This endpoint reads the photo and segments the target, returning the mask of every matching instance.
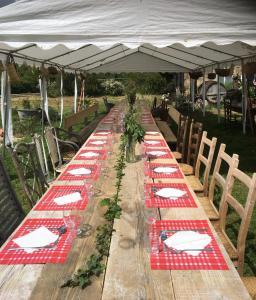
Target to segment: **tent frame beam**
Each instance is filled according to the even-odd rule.
[[[81,59],[77,61],[75,61],[67,65],[64,65],[64,67],[68,67],[74,64],[79,63],[85,60],[96,56],[106,52],[110,50],[114,49],[121,46],[123,44],[117,44],[119,45],[115,45],[115,46],[108,49],[104,50],[100,52],[89,56],[85,58]],[[122,52],[126,50],[123,50],[117,53],[112,55],[113,56]],[[78,69],[80,69],[79,67]]]
[[[237,56],[226,52],[221,50],[215,49],[208,46],[202,45],[199,46],[199,47],[207,49],[223,54],[230,56],[236,59],[240,59],[242,58],[241,56]]]
[[[158,50],[149,48],[143,45],[142,44],[139,48],[138,46],[138,50],[140,48],[145,48],[145,49],[153,51],[153,53],[155,52],[160,54],[162,55],[169,56],[169,57],[177,59],[191,64],[195,65],[199,67],[201,67],[205,66],[197,63],[195,63],[191,61],[180,58],[179,58],[176,56],[164,53]],[[154,56],[153,54],[152,56]]]
[[[166,46],[169,48],[174,50],[179,51],[183,53],[188,54],[190,55],[198,58],[207,60],[213,63],[218,63],[218,61],[207,58],[196,54],[194,54],[184,50],[178,49],[172,46]]]
[[[85,45],[77,49],[71,50],[62,54],[49,58],[43,61],[44,63],[49,61],[50,62],[54,59],[62,57],[75,52],[88,47],[92,45],[93,44],[87,44],[89,45]]]

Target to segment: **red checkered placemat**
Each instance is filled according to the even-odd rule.
[[[108,142],[104,139],[90,138],[86,143],[84,146],[85,147],[106,147],[106,146]],[[99,142],[97,141],[104,142],[101,144],[95,144],[95,142]]]
[[[151,245],[159,240],[159,253],[151,253],[150,260],[152,269],[173,270],[228,270],[228,266],[222,254],[216,241],[208,224],[207,220],[160,220],[162,221],[157,221],[151,226],[151,230],[150,234],[151,238]],[[198,256],[193,256],[185,252],[179,253],[174,253],[170,251],[164,251],[163,245],[159,237],[161,230],[199,230],[201,229],[200,233],[204,234],[208,234],[211,238],[211,242],[207,246],[207,248],[211,248],[214,250],[211,252],[202,251]],[[167,232],[168,237],[176,233],[174,232]]]
[[[77,209],[81,210],[85,209],[86,206],[88,202],[88,200],[85,187],[83,186],[52,186],[36,205],[33,210],[47,210],[58,211]],[[59,205],[54,202],[55,198],[70,194],[76,192],[80,192],[82,200],[76,202],[63,205]]]
[[[66,233],[62,234],[59,239],[57,245],[51,248],[41,249],[36,250],[32,253],[28,253],[22,249],[16,250],[7,250],[13,248],[18,248],[19,246],[11,240],[20,237],[42,226],[49,228],[55,228],[51,229],[55,234],[59,234],[58,230],[56,229],[64,225],[64,222],[62,218],[53,219],[47,218],[43,219],[27,219],[12,237],[10,241],[6,245],[0,253],[0,264],[33,264],[56,263],[64,263],[71,248],[71,242],[66,239],[71,236],[68,228]]]
[[[180,183],[157,183],[155,184],[146,184],[145,188],[146,204],[147,207],[156,207],[160,208],[177,207],[197,207],[197,205],[195,202],[193,197],[188,188],[186,184]],[[166,198],[155,195],[155,191],[156,192],[163,188],[173,188],[181,190],[186,192],[187,193],[183,196],[175,200],[170,200]]]
[[[83,149],[72,159],[75,160],[105,160],[106,158],[106,151],[104,150],[89,150]],[[89,157],[81,155],[81,154],[88,153],[92,153],[90,152],[94,152],[98,154],[97,156],[91,156]]]
[[[155,163],[151,162],[145,164],[145,173],[151,178],[170,178],[177,179],[184,178],[184,177],[180,169],[178,164],[167,164]],[[177,171],[167,174],[169,173],[160,173],[154,172],[154,169],[158,167],[167,167],[176,168],[177,170]]]
[[[96,180],[99,176],[100,166],[97,164],[72,164],[74,165],[69,165],[65,170],[58,178],[58,180],[71,180],[69,181],[76,180],[82,180],[91,179]],[[87,175],[73,175],[67,172],[75,169],[79,169],[77,168],[83,168],[90,169],[91,171],[91,173]]]
[[[173,157],[173,156],[169,148],[157,148],[153,147],[149,146],[151,147],[145,147],[145,152],[148,157],[152,159],[156,159],[159,158],[163,159],[164,158],[169,159],[167,158],[172,159]],[[166,154],[160,155],[159,156],[148,153],[148,152],[152,152],[150,151],[161,151],[166,152]]]
[[[151,148],[160,147],[167,147],[167,145],[164,139],[148,139],[148,138],[144,140],[144,145],[147,147],[153,147]],[[150,144],[150,142],[158,142],[154,144]]]

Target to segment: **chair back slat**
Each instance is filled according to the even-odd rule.
[[[203,183],[202,181],[203,187],[203,192],[205,196],[207,196],[208,190],[209,180],[209,176],[213,159],[213,157],[216,145],[217,140],[216,138],[212,138],[211,140],[207,138],[207,133],[205,130],[202,135],[202,137],[198,155],[195,170],[195,176],[200,179],[200,170],[203,164],[204,168],[203,177]],[[209,151],[207,156],[204,156],[205,145],[209,146]]]
[[[42,195],[45,191],[48,185],[47,183],[38,158],[35,143],[18,143],[14,148],[10,148],[12,159],[14,164],[22,187],[29,201],[30,207],[32,208],[36,202]]]
[[[197,161],[198,153],[202,136],[202,131],[203,127],[202,123],[196,122],[192,119],[190,126],[189,137],[188,142],[188,146],[187,163],[192,166],[193,166],[193,170],[195,171],[196,161]]]
[[[49,152],[53,167],[55,170],[56,165],[60,164],[61,162],[61,158],[59,154],[58,148],[55,137],[54,138],[53,129],[50,127],[46,127],[45,130],[45,137],[46,139]]]
[[[178,130],[177,136],[177,140],[176,151],[180,152],[182,155],[182,160],[180,161],[185,162],[186,160],[186,156],[185,158],[186,152],[186,147],[187,135],[189,119],[187,116],[184,116],[180,114]]]
[[[237,168],[233,168],[230,176],[227,183],[224,193],[224,199],[220,205],[220,230],[226,234],[225,230],[226,228],[226,221],[229,207],[232,207],[241,219],[240,227],[238,232],[237,245],[235,246],[231,241],[227,235],[226,236],[229,241],[237,251],[238,259],[237,266],[239,274],[242,275],[243,271],[244,263],[245,243],[252,215],[256,200],[256,173],[254,173],[252,177],[249,176]],[[242,184],[247,187],[248,191],[246,201],[244,206],[232,195],[235,185],[235,180],[237,180]]]

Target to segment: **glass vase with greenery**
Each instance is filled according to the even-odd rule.
[[[142,126],[138,123],[137,119],[137,115],[134,109],[132,108],[131,108],[125,117],[124,124],[124,133],[123,138],[125,139],[126,149],[126,161],[131,163],[132,162],[136,162],[135,148],[138,141],[140,143],[144,140],[145,131]]]

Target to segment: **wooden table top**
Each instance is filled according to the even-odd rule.
[[[145,221],[149,214],[158,214],[159,218],[163,220],[201,219],[208,220],[205,212],[191,189],[189,190],[195,197],[198,208],[185,208],[151,209],[145,207],[144,192],[144,164],[141,160],[135,163],[127,164],[122,184],[121,196],[122,216],[114,221],[114,229],[110,249],[110,255],[106,262],[107,266],[105,273],[98,278],[94,278],[92,284],[83,290],[79,288],[59,288],[63,281],[82,265],[92,253],[95,247],[94,243],[96,232],[87,238],[75,239],[70,253],[65,264],[4,265],[0,265],[0,299],[34,299],[38,300],[49,299],[88,299],[95,300],[102,299],[106,300],[123,299],[135,300],[140,299],[222,299],[250,299],[249,295],[212,226],[210,225],[218,244],[229,267],[229,270],[151,270],[150,263],[150,254],[147,248],[147,225]],[[107,158],[106,165],[108,169],[107,175],[101,175],[94,186],[100,191],[88,204],[83,214],[84,222],[92,225],[94,229],[99,225],[105,223],[104,214],[105,209],[99,206],[100,200],[115,193],[115,171],[113,167],[117,157],[120,134],[116,133],[112,154]],[[50,217],[62,217],[62,212],[50,211],[32,211],[28,214],[27,218]],[[81,181],[73,182],[61,181],[57,179],[53,184],[80,185]],[[187,182],[186,179],[165,179],[158,182]],[[99,124],[96,130],[103,129],[110,129],[110,124]],[[144,126],[146,130],[158,130],[155,124]],[[161,162],[176,163],[174,159],[159,160],[155,162]],[[138,155],[142,152],[139,144],[137,150]],[[80,159],[77,163],[83,163]]]

